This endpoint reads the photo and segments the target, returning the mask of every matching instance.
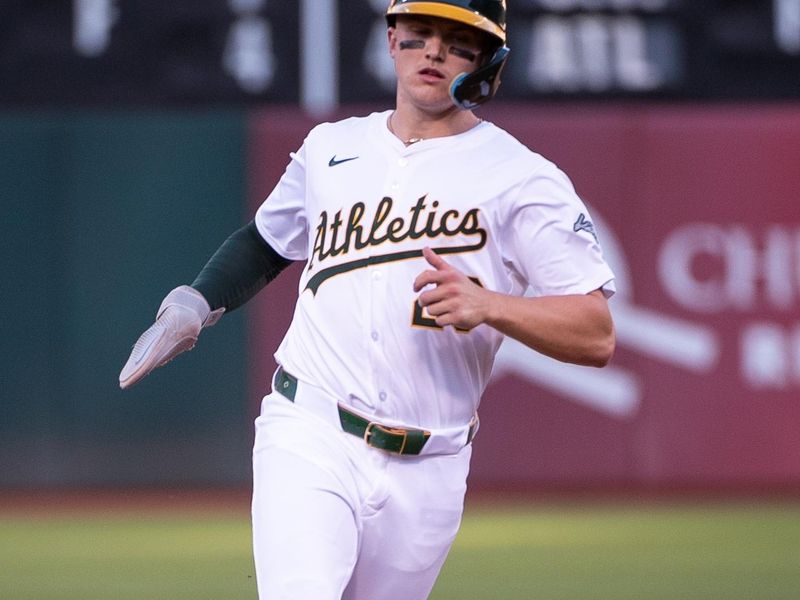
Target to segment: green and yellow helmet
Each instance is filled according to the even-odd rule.
[[[480,67],[471,73],[463,73],[454,78],[450,86],[450,95],[454,103],[460,108],[470,110],[494,97],[500,83],[500,75],[508,57],[510,51],[506,45],[506,0],[391,0],[386,16],[389,26],[394,27],[397,15],[422,15],[443,18],[463,23],[476,28],[488,34],[493,43],[491,48]]]
[[[390,25],[394,25],[394,18],[398,15],[424,15],[444,18],[460,22],[479,29],[497,38],[502,46],[506,41],[506,0],[392,0],[386,14]]]

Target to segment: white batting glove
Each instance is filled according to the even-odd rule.
[[[213,325],[221,318],[224,308],[213,311],[203,296],[196,290],[185,284],[172,290],[163,300],[158,310],[155,323],[142,334],[134,345],[130,356],[119,376],[120,388],[127,389],[137,383],[156,368],[165,364],[180,354],[193,348],[202,328]]]

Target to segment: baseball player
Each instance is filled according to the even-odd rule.
[[[275,356],[279,366],[256,421],[253,457],[253,543],[259,595],[263,599],[368,600],[421,600],[428,597],[460,524],[473,441],[478,429],[477,409],[501,341],[508,335],[553,359],[603,367],[614,352],[614,331],[606,300],[613,292],[613,275],[602,255],[588,211],[560,169],[472,111],[495,94],[507,56],[504,0],[393,0],[388,9],[388,50],[395,63],[397,86],[395,109],[317,126],[310,132],[252,222],[233,234],[217,251],[190,286],[179,286],[165,297],[153,326],[140,337],[119,377],[124,389],[194,344],[200,331],[248,300],[292,261],[304,261],[294,318]]]

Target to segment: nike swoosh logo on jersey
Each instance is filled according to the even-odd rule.
[[[336,155],[334,155],[330,160],[328,164],[329,167],[333,167],[343,163],[351,161],[356,159],[360,157],[357,156],[338,160],[336,159]]]

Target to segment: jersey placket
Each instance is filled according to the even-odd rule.
[[[391,416],[392,411],[387,409],[386,403],[389,398],[387,367],[384,344],[387,330],[381,307],[385,305],[387,292],[386,277],[382,266],[377,265],[370,268],[369,280],[370,298],[369,309],[368,343],[370,348],[369,353],[373,378],[372,386],[373,394],[372,402],[375,406],[376,414],[383,416]]]
[[[369,342],[372,349],[370,356],[372,360],[373,386],[377,399],[376,413],[385,418],[402,419],[402,415],[398,414],[396,400],[393,393],[394,387],[392,383],[397,369],[403,369],[402,365],[391,364],[386,353],[386,344],[392,342],[388,337],[393,326],[397,328],[398,323],[386,324],[385,307],[392,291],[392,285],[411,285],[411,282],[393,282],[389,276],[391,266],[375,265],[370,268],[370,313]],[[404,191],[409,175],[411,161],[407,150],[402,152],[393,152],[386,158],[388,162],[383,196],[390,196],[399,206],[398,214],[406,214]]]

